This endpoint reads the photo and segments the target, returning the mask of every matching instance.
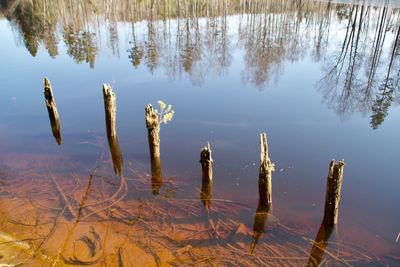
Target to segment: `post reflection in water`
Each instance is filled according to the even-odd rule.
[[[123,160],[119,145],[117,136],[116,131],[116,97],[110,85],[104,84],[103,87],[103,93],[105,113],[106,128],[108,141],[112,159],[114,171],[115,175],[121,176],[123,169]]]
[[[210,211],[211,206],[212,190],[212,180],[202,179],[202,184],[200,196],[201,201],[203,204],[206,212],[209,213]]]
[[[254,251],[260,238],[265,231],[265,229],[269,214],[270,210],[270,206],[268,205],[261,205],[259,204],[255,215],[254,222],[252,240],[250,248],[250,254],[253,254]]]
[[[152,176],[151,180],[152,192],[154,195],[158,195],[161,187],[162,187],[163,183],[162,173],[161,162],[160,157],[155,157],[151,155],[151,176]]]
[[[323,222],[322,222],[314,242],[314,244],[311,250],[310,255],[307,266],[318,266],[321,264],[323,257],[328,245],[328,242],[335,229],[335,227],[334,226],[330,226]]]

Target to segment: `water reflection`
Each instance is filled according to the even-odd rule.
[[[270,209],[269,207],[262,206],[261,208],[260,205],[257,208],[256,214],[255,214],[253,230],[252,240],[250,248],[250,254],[253,254],[259,240],[263,233],[264,233]]]
[[[399,51],[400,45],[399,38],[400,22],[398,9],[385,6],[377,9],[371,6],[353,5],[347,8],[341,7],[340,12],[341,16],[346,25],[344,36],[335,52],[324,61],[325,76],[320,80],[319,87],[327,103],[342,117],[346,117],[356,111],[364,113],[371,111],[371,125],[373,129],[377,129],[384,119],[391,104],[399,101],[400,64]]]
[[[310,54],[314,62],[321,62],[323,77],[318,84],[319,90],[328,106],[335,110],[340,117],[346,118],[355,112],[371,113],[371,127],[376,129],[384,120],[392,103],[399,103],[399,83],[400,79],[399,38],[400,21],[399,8],[393,4],[377,6],[371,4],[341,4],[329,2],[304,1],[300,4],[296,1],[285,0],[273,1],[215,1],[211,2],[187,1],[180,5],[173,1],[120,1],[110,4],[106,1],[65,1],[23,0],[19,1],[3,0],[0,9],[32,56],[36,56],[39,45],[43,44],[51,57],[57,57],[60,39],[65,45],[68,53],[77,63],[86,62],[93,68],[99,52],[108,48],[116,56],[120,55],[120,37],[118,22],[130,22],[123,30],[130,26],[128,57],[134,67],[144,66],[152,73],[158,68],[163,68],[171,80],[187,76],[195,85],[202,85],[210,75],[226,75],[237,51],[243,51],[242,81],[263,89],[272,81],[277,81],[283,72],[287,62],[296,62]]]

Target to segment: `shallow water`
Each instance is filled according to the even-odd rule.
[[[400,20],[398,2],[394,1],[385,6],[370,2],[358,5],[308,1],[217,1],[211,6],[198,1],[184,1],[178,6],[169,1],[155,1],[153,7],[146,3],[92,1],[86,5],[76,1],[37,1],[0,1],[3,16],[0,20],[1,50],[0,97],[0,225],[5,234],[30,241],[31,249],[13,258],[8,243],[0,244],[0,263],[16,263],[28,259],[27,264],[34,264],[34,258],[24,256],[37,253],[38,246],[48,262],[58,264],[91,262],[95,265],[135,262],[152,265],[182,264],[259,265],[307,265],[309,254],[318,259],[312,248],[321,224],[329,162],[333,158],[346,161],[339,213],[339,223],[321,260],[321,264],[354,265],[399,265],[399,244],[396,239],[400,231],[399,185],[396,163],[399,132]],[[159,196],[152,196],[150,162],[144,108],[148,103],[156,104],[159,99],[171,105],[175,112],[174,118],[160,129],[163,182]],[[273,210],[268,218],[255,215],[258,197],[259,133],[267,132],[270,158],[277,168],[273,175]],[[116,129],[126,183],[120,183],[121,176],[115,176],[106,130],[102,87],[103,83],[110,83],[117,97]],[[201,183],[200,150],[209,141],[214,154],[211,210],[207,214],[200,199]],[[60,147],[54,138],[43,96],[43,79],[46,75],[51,82],[60,118],[62,141]],[[122,184],[127,186],[115,199],[119,203],[103,202]],[[71,214],[53,180],[66,194],[76,214]],[[253,256],[248,255],[252,242],[263,227],[266,233],[260,235]],[[97,201],[101,211],[81,207]],[[96,245],[94,233],[99,233],[103,246]],[[93,243],[80,242],[85,235]],[[95,246],[95,256],[86,249]],[[76,255],[74,244],[82,247]]]

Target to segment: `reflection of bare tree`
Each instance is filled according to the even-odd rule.
[[[309,52],[315,62],[322,60],[324,76],[318,84],[326,103],[342,117],[348,116],[354,112],[373,113],[371,124],[378,126],[385,116],[390,105],[399,100],[394,96],[399,92],[398,42],[394,41],[400,22],[399,9],[388,6],[373,6],[369,4],[339,4],[330,2],[280,0],[272,1],[259,0],[249,1],[219,0],[211,1],[190,0],[184,1],[161,0],[143,1],[108,1],[94,0],[87,2],[75,0],[66,1],[24,0],[17,1],[5,0],[0,3],[0,10],[10,22],[29,52],[35,57],[40,45],[44,45],[51,56],[56,57],[58,53],[58,40],[62,39],[67,47],[67,52],[77,63],[86,62],[93,68],[96,57],[102,48],[100,44],[106,44],[114,55],[120,55],[121,39],[118,32],[118,22],[130,22],[132,34],[128,56],[135,68],[142,64],[152,73],[162,66],[170,79],[186,77],[195,85],[202,85],[208,76],[224,74],[232,63],[232,52],[236,43],[243,52],[244,66],[242,72],[243,82],[252,84],[261,89],[280,77],[285,62],[296,62]],[[105,37],[107,42],[100,41]]]
[[[371,125],[373,129],[377,129],[384,120],[388,113],[388,109],[391,105],[393,100],[393,96],[397,87],[398,92],[400,88],[398,87],[400,79],[399,75],[400,73],[400,67],[397,73],[396,78],[392,78],[391,75],[392,68],[395,61],[398,60],[400,45],[399,34],[400,36],[400,26],[397,31],[396,37],[394,41],[391,57],[386,76],[381,84],[379,88],[379,92],[376,97],[375,101],[374,101],[372,106]],[[398,67],[400,62],[397,62]]]
[[[397,56],[396,52],[398,48],[398,30],[393,30],[399,27],[399,16],[396,10],[386,6],[375,8],[368,6],[354,5],[350,6],[342,6],[338,12],[347,22],[342,43],[336,54],[327,58],[325,69],[326,73],[319,83],[319,87],[326,102],[342,117],[347,117],[355,111],[359,111],[364,113],[372,111],[371,126],[375,129],[382,123],[393,100],[393,95],[396,91],[396,85],[399,79],[394,68]],[[389,60],[385,58],[385,50],[391,38],[393,42]],[[373,44],[367,47],[368,42]]]

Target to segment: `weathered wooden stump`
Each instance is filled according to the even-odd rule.
[[[259,202],[257,211],[266,211],[268,212],[272,204],[272,172],[275,171],[275,165],[271,162],[269,157],[268,150],[267,137],[265,132],[260,135],[260,156],[259,179],[258,183],[259,187]]]
[[[204,206],[207,213],[210,211],[211,204],[212,190],[212,175],[213,177],[212,164],[213,161],[212,156],[212,151],[209,143],[208,142],[207,146],[202,149],[200,153],[200,161],[202,169],[202,186],[200,196],[202,202]]]
[[[116,136],[116,96],[113,90],[109,84],[104,84],[103,87],[103,95],[105,111],[106,125],[107,132],[107,136],[111,137]]]
[[[200,155],[200,161],[202,169],[202,179],[205,180],[211,181],[213,176],[212,165],[213,160],[211,155],[212,153],[212,151],[209,143],[208,142],[207,146],[202,149]]]
[[[57,107],[53,93],[53,91],[49,80],[45,77],[44,80],[44,93],[45,101],[48,112],[52,130],[52,133],[58,145],[61,145],[62,141],[62,137],[61,133],[59,116]]]
[[[331,160],[329,167],[329,170],[327,178],[326,193],[324,213],[323,223],[327,226],[333,226],[337,224],[338,218],[338,209],[340,198],[341,192],[341,188],[343,176],[343,171],[345,164],[343,160],[335,164],[335,160]]]
[[[160,137],[159,139],[160,124],[158,115],[153,108],[151,104],[146,106],[145,111],[146,123],[146,127],[148,131],[148,139],[150,155],[151,166],[152,178],[152,189],[154,195],[159,194],[159,190],[163,183],[161,163],[160,156]]]
[[[106,128],[107,136],[110,150],[112,158],[114,171],[116,175],[122,175],[123,165],[123,160],[122,156],[118,142],[116,130],[116,97],[114,92],[110,85],[104,83],[103,88],[103,93],[105,114]]]
[[[267,139],[266,133],[265,132],[260,135],[260,156],[259,179],[258,183],[259,187],[259,200],[254,220],[253,233],[252,240],[250,248],[250,255],[254,252],[259,239],[263,235],[264,231],[268,217],[268,213],[270,212],[272,205],[272,172],[275,171],[275,165],[271,161],[269,157]]]

